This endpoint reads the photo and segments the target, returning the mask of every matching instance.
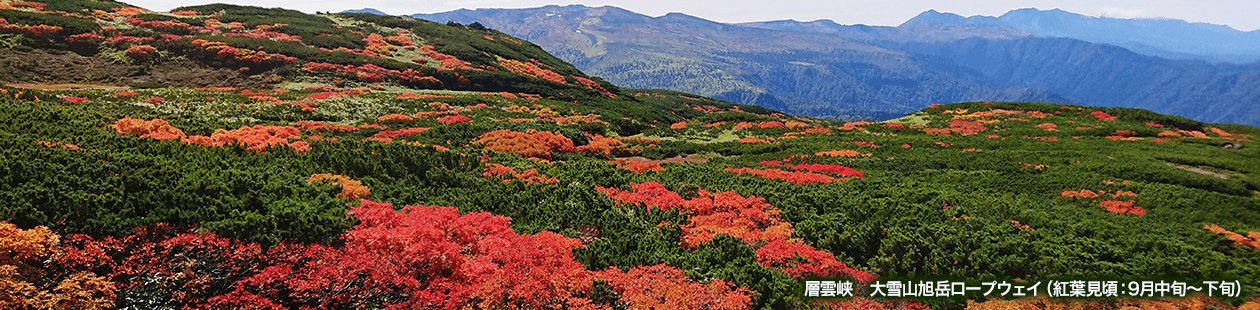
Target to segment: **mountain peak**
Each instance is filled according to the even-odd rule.
[[[963,24],[967,23],[967,18],[954,13],[940,12],[934,9],[930,9],[906,21],[901,25],[912,24]]]
[[[969,25],[974,26],[1006,26],[1046,37],[1065,37],[1097,43],[1117,45],[1141,54],[1176,59],[1193,59],[1215,62],[1249,63],[1260,60],[1260,32],[1242,32],[1227,26],[1204,23],[1192,23],[1178,19],[1162,18],[1158,19],[1148,18],[1127,19],[1123,18],[1089,16],[1056,8],[1045,10],[1034,8],[1021,8],[1009,11],[998,17],[980,15],[968,17],[931,10],[921,13],[903,24]]]
[[[364,8],[362,9],[357,9],[345,10],[338,13],[368,13],[378,15],[391,15],[373,8]]]

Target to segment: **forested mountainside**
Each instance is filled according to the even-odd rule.
[[[466,25],[369,14],[305,14],[291,10],[215,4],[153,12],[117,1],[60,0],[56,1],[0,1],[0,55],[9,84],[0,90],[0,308],[424,309],[954,309],[1065,308],[1254,309],[1260,287],[1260,149],[1252,145],[1260,127],[1214,124],[1139,109],[1047,103],[978,101],[933,105],[888,122],[844,122],[807,117],[675,91],[620,88],[576,69],[525,40],[472,23]],[[1237,290],[1179,298],[1009,299],[978,293],[901,299],[873,295],[882,283],[911,280],[1008,281],[1020,285],[1070,279],[1235,281]],[[853,283],[855,298],[807,298],[809,280]],[[879,47],[852,45],[873,53],[890,53]]]
[[[412,16],[441,21],[474,22],[537,42],[547,50],[587,72],[604,77],[619,85],[679,90],[811,116],[858,115],[887,120],[932,104],[976,100],[1032,101],[1144,108],[1210,122],[1260,124],[1260,93],[1255,86],[1260,70],[1256,65],[1216,64],[1145,56],[1111,45],[1044,36],[1004,26],[909,23],[896,27],[849,26],[827,21],[802,22],[780,21],[724,25],[678,13],[653,18],[614,7],[552,6],[528,9],[478,9]]]

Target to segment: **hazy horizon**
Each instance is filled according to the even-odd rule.
[[[1184,20],[1189,22],[1225,25],[1241,31],[1260,30],[1260,19],[1254,19],[1254,12],[1260,12],[1260,1],[1206,0],[1192,3],[1172,0],[1139,1],[1123,0],[1084,1],[1080,0],[1032,0],[1010,1],[982,0],[953,1],[946,3],[924,0],[898,0],[881,2],[855,1],[789,0],[773,2],[740,0],[718,2],[698,1],[685,2],[656,0],[604,0],[600,2],[558,2],[543,0],[509,1],[505,0],[446,0],[424,1],[380,0],[345,1],[321,0],[298,2],[275,0],[145,0],[127,1],[123,2],[157,11],[168,11],[174,7],[214,3],[224,3],[293,9],[308,13],[373,8],[392,15],[407,15],[419,13],[434,13],[465,9],[492,8],[529,8],[550,5],[580,4],[593,7],[609,5],[652,16],[661,16],[674,11],[719,22],[730,23],[782,20],[812,21],[826,19],[842,24],[862,24],[876,26],[896,26],[920,13],[930,10],[967,16],[999,16],[1014,9],[1033,8],[1042,10],[1059,9],[1088,16],[1119,18],[1159,18]]]

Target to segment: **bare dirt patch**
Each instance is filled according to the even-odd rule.
[[[1218,178],[1222,179],[1226,179],[1230,178],[1226,175],[1197,168],[1179,165],[1171,163],[1168,163],[1168,165],[1175,167],[1192,172],[1198,173]]]
[[[274,84],[274,73],[267,73],[252,75],[233,68],[212,67],[195,61],[186,59],[153,64],[121,64],[105,59],[80,55],[72,52],[39,50],[31,51],[21,51],[9,49],[0,49],[0,81],[15,83],[26,83],[61,84],[66,83],[89,84],[126,85],[133,83],[163,83],[175,87],[226,87],[265,88]]]

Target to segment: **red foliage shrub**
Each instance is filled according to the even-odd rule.
[[[454,115],[450,116],[441,117],[436,120],[445,124],[452,124],[461,123],[472,122],[472,119],[466,116],[460,115]]]
[[[751,298],[752,292],[746,288],[736,287],[731,283],[721,279],[716,279],[708,283],[699,283],[690,280],[685,272],[676,268],[661,264],[657,265],[636,267],[628,271],[622,271],[615,267],[601,273],[599,278],[610,283],[614,292],[621,296],[621,301],[630,305],[635,309],[747,309],[752,303]]]
[[[632,171],[636,173],[642,173],[648,171],[664,171],[664,168],[659,165],[659,163],[653,162],[645,162],[635,161],[624,158],[619,158],[608,162],[608,163],[617,165],[617,168],[624,168]]]
[[[80,103],[89,102],[89,100],[85,98],[79,97],[61,97],[59,98],[63,100],[72,103]]]
[[[299,121],[293,124],[301,130],[309,131],[332,132],[344,133],[345,132],[352,132],[360,130],[360,128],[354,126],[338,124],[329,124],[317,122]]]
[[[798,239],[789,239],[793,231],[792,225],[781,218],[778,209],[765,202],[763,198],[754,196],[744,197],[732,191],[714,193],[704,190],[696,190],[694,198],[684,199],[677,193],[667,189],[658,182],[630,183],[630,192],[614,188],[595,187],[599,191],[620,203],[643,203],[650,208],[670,209],[680,208],[688,214],[688,223],[684,225],[683,246],[690,248],[707,242],[719,234],[726,234],[743,240],[756,249],[757,260],[761,265],[781,270],[798,277],[813,276],[849,276],[864,282],[877,277],[868,273],[849,268],[843,263],[835,260],[833,255],[805,245]]]
[[[1102,111],[1093,111],[1095,112],[1091,112],[1091,115],[1101,120],[1106,121],[1112,121],[1118,119],[1118,117],[1108,115],[1108,114]]]
[[[733,172],[737,174],[742,174],[746,173],[772,179],[778,179],[798,184],[819,183],[825,184],[838,181],[836,178],[824,175],[806,172],[791,172],[775,169],[727,168],[723,171]]]
[[[765,266],[781,270],[795,277],[815,276],[832,277],[846,275],[854,277],[857,281],[865,283],[875,280],[878,276],[848,267],[842,262],[835,260],[834,255],[800,243],[789,242],[783,239],[776,239],[757,249],[756,254],[758,263]]]
[[[584,77],[572,76],[578,83],[583,85],[592,90],[597,91],[606,96],[615,99],[616,95],[607,90],[600,84],[594,81]]]
[[[782,122],[774,121],[767,121],[769,122],[764,122],[757,124],[758,129],[759,128],[785,128],[785,126]]]

